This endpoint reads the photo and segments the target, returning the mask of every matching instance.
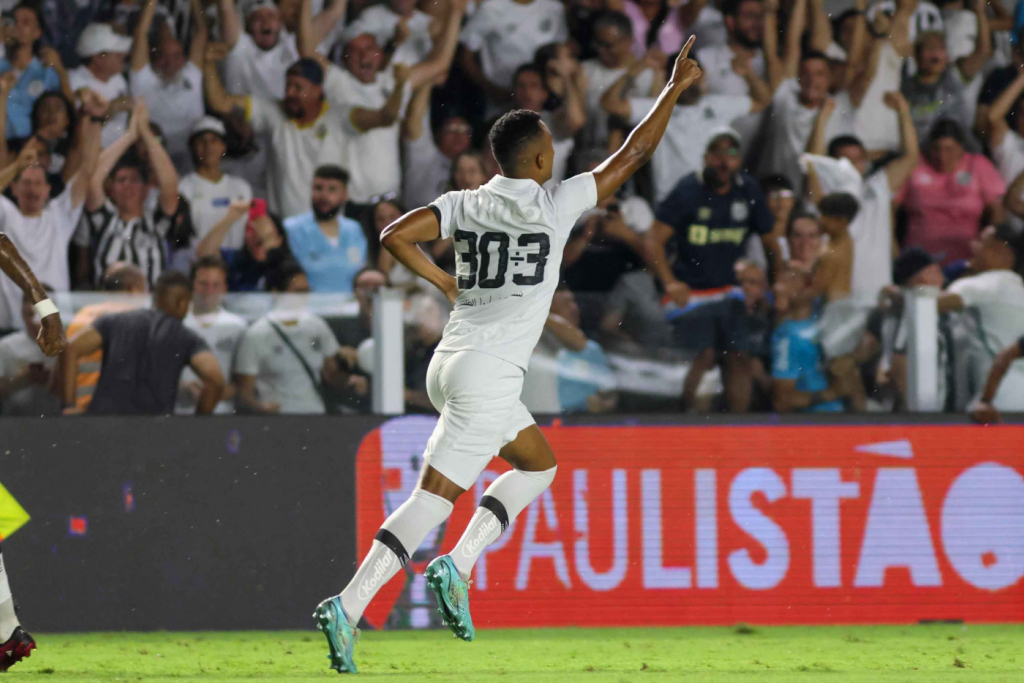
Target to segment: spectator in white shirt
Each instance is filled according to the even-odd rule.
[[[102,133],[102,146],[107,147],[120,137],[127,127],[128,113],[132,108],[132,99],[129,95],[129,85],[123,74],[125,56],[132,46],[132,38],[116,34],[109,24],[93,23],[84,29],[77,42],[77,52],[84,64],[69,72],[68,76],[71,89],[80,95],[83,89],[89,89],[99,94],[109,105],[105,116],[107,120]]]
[[[0,228],[17,248],[28,265],[39,278],[46,281],[58,291],[70,291],[70,277],[68,265],[68,248],[78,222],[91,178],[96,166],[99,153],[100,126],[87,114],[79,124],[79,137],[84,147],[82,164],[61,195],[50,202],[51,189],[44,167],[37,165],[43,146],[33,138],[24,146],[14,163],[0,171],[0,192],[12,183],[13,203],[0,193]],[[8,277],[0,280],[0,327],[15,327],[20,325],[21,291]]]
[[[29,296],[24,294],[19,316],[23,322],[23,329],[0,339],[0,413],[4,416],[29,416],[36,417],[61,414],[61,399],[50,391],[51,377],[56,360],[42,352],[36,339],[40,329],[40,319]],[[44,284],[46,292],[52,292],[51,288]]]
[[[184,326],[194,331],[204,340],[215,357],[225,377],[232,377],[235,353],[247,326],[245,320],[223,308],[222,301],[227,290],[228,267],[220,257],[213,256],[198,260],[192,271],[193,296],[191,309],[183,321]],[[191,368],[185,367],[181,374],[176,410],[176,414],[195,414],[197,402],[204,386],[200,379]],[[234,412],[235,385],[229,382],[224,388],[221,398],[214,411],[215,414],[229,414]]]
[[[253,413],[324,414],[326,410],[323,394],[323,384],[343,388],[347,383],[347,373],[340,369],[337,355],[340,347],[328,324],[321,318],[307,311],[301,302],[288,297],[281,300],[280,307],[254,322],[244,334],[236,355],[235,369],[236,395],[239,408]],[[274,285],[274,290],[284,294],[298,295],[309,292],[309,283],[301,269],[293,265],[282,273],[281,281]]]
[[[470,80],[483,90],[488,102],[487,117],[495,116],[506,110],[512,98],[513,77],[520,66],[532,62],[537,49],[545,45],[563,42],[567,36],[564,5],[556,0],[486,0],[463,28],[461,39],[462,47],[458,64]]]
[[[377,127],[389,126],[397,120],[401,103],[401,88],[397,88],[380,109],[350,108],[325,101],[323,86],[324,72],[319,62],[305,57],[293,64],[288,73],[286,94],[283,101],[274,101],[253,97],[231,96],[225,92],[218,76],[214,60],[207,59],[204,81],[208,103],[213,111],[223,116],[231,114],[247,119],[256,133],[265,135],[270,141],[266,171],[268,190],[268,205],[272,213],[285,216],[301,214],[310,209],[309,189],[317,166],[327,163],[346,165],[349,160],[349,144],[355,128],[368,130]]]
[[[324,84],[324,93],[328,101],[347,107],[379,108],[385,106],[390,98],[397,96],[403,106],[412,91],[437,78],[449,69],[457,45],[459,29],[467,0],[456,0],[450,3],[443,32],[428,57],[410,68],[395,69],[408,72],[397,83],[391,70],[380,72],[383,56],[373,35],[363,33],[344,45],[343,70],[328,64]],[[350,117],[351,147],[347,166],[351,180],[349,187],[350,199],[346,207],[346,215],[360,221],[367,210],[379,200],[396,197],[401,190],[402,172],[400,157],[400,126],[397,120],[373,120],[366,123]],[[310,40],[312,15],[310,0],[304,0],[299,44],[305,56],[315,56],[315,44]]]
[[[749,82],[751,95],[707,95],[704,75],[678,98],[663,139],[652,160],[652,170],[655,199],[659,203],[665,199],[681,179],[703,168],[705,152],[713,136],[729,126],[730,122],[744,115],[760,112],[767,106],[770,96],[768,85],[755,74],[749,64],[745,64],[743,75]],[[603,95],[601,103],[606,112],[634,125],[638,124],[654,106],[656,100],[649,98],[627,97],[623,94],[629,84],[629,71]],[[739,136],[732,136],[739,142]]]
[[[193,128],[188,142],[195,171],[183,177],[179,183],[179,193],[188,201],[194,234],[193,246],[198,245],[227,214],[232,201],[250,202],[253,195],[251,186],[244,179],[224,173],[221,166],[227,148],[225,140],[226,132],[224,124],[217,118],[206,115]],[[221,244],[224,249],[238,250],[244,246],[246,218],[242,215],[228,230]]]
[[[586,121],[582,97],[575,77],[580,67],[570,56],[564,54],[549,62],[545,68],[551,71],[550,78],[538,65],[526,64],[518,68],[513,79],[513,107],[537,112],[551,131],[554,145],[554,159],[552,163],[552,175],[545,187],[554,187],[565,178],[567,166],[575,145],[574,135],[582,128]],[[561,84],[563,97],[557,109],[548,111],[545,107],[552,93],[549,84]]]
[[[938,307],[940,313],[970,309],[975,312],[984,348],[988,351],[990,364],[996,354],[1010,346],[1024,333],[1024,281],[1018,271],[1024,263],[1024,248],[1021,237],[1006,224],[986,227],[971,245],[972,254],[969,265],[972,275],[960,279],[950,284],[939,298]],[[1008,377],[1002,382],[994,396],[984,396],[986,402],[1000,411],[1024,411],[1024,364],[1016,363],[1011,368]],[[978,386],[983,386],[989,367],[984,367],[975,379]]]
[[[165,23],[157,29],[159,35],[151,60],[149,37],[157,4],[157,0],[146,0],[136,27],[131,57],[130,85],[133,96],[145,98],[151,110],[151,120],[160,126],[163,133],[165,146],[178,171],[182,172],[189,168],[188,140],[194,125],[204,114],[202,79],[202,69],[207,40],[207,31],[196,0],[192,2],[196,27],[187,59],[182,43],[174,37]]]
[[[387,0],[387,2],[370,6],[363,10],[355,21],[347,26],[341,34],[340,39],[345,43],[362,34],[371,34],[393,62],[411,64],[423,61],[433,48],[432,28],[433,18],[428,14],[416,8],[417,0]],[[435,30],[442,30],[439,23]]]
[[[407,109],[401,128],[403,155],[403,198],[406,204],[413,207],[425,206],[445,192],[454,159],[470,148],[473,128],[464,117],[452,111],[442,119],[433,131],[428,124],[430,119],[428,110],[434,82],[427,82],[415,91]]]
[[[244,27],[234,0],[219,0],[221,38],[229,50],[224,67],[224,86],[230,94],[245,95],[271,100],[280,100],[285,95],[285,73],[299,57],[295,36],[284,31],[277,6],[270,0],[253,0],[244,9]]]
[[[629,66],[634,81],[626,91],[627,96],[656,96],[663,86],[663,73],[665,56],[659,52],[651,54],[649,60],[639,60],[632,54],[632,24],[627,16],[618,12],[606,12],[598,17],[593,28],[593,42],[597,57],[583,62],[581,66],[583,79],[582,83],[585,94],[585,111],[587,122],[580,134],[578,142],[586,148],[598,146],[607,147],[609,142],[609,126],[608,115],[600,106],[601,96],[625,73]]]

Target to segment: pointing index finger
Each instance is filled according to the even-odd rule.
[[[680,60],[685,60],[688,56],[691,47],[695,39],[695,35],[691,35],[682,49],[680,53]]]

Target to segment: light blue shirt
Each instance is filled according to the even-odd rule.
[[[35,101],[45,92],[51,90],[60,90],[60,80],[57,74],[52,68],[43,66],[38,59],[33,58],[9,94],[7,106],[7,139],[27,137],[33,133],[31,116]],[[7,59],[3,57],[0,61],[0,73],[11,71],[13,67]]]
[[[615,385],[614,374],[607,358],[599,344],[592,340],[588,340],[585,348],[578,352],[562,349],[557,354],[558,371],[558,395],[562,413],[586,412],[588,408],[588,398],[603,390],[613,389]]]
[[[337,218],[339,229],[338,244],[334,245],[324,236],[312,212],[285,219],[284,226],[291,251],[307,275],[312,291],[352,294],[352,281],[356,273],[365,265],[367,256],[367,242],[360,223],[339,214]]]

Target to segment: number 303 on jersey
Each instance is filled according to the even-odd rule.
[[[513,247],[510,235],[503,232],[488,232],[478,233],[457,229],[453,235],[459,262],[457,284],[460,290],[468,290],[477,287],[481,289],[497,289],[505,286],[511,261],[513,274],[511,280],[513,284],[520,286],[533,286],[542,283],[550,251],[550,237],[544,233],[529,233],[518,236]]]

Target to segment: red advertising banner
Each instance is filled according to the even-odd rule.
[[[744,426],[726,427],[556,426],[543,429],[560,461],[553,487],[530,506],[478,562],[470,595],[475,624],[494,627],[596,625],[907,623],[921,620],[1022,621],[1024,610],[1024,428],[965,426]],[[434,418],[404,417],[390,421],[364,438],[357,459],[358,549],[362,557],[383,520],[413,489]],[[426,540],[408,568],[385,587],[365,615],[374,626],[428,627],[437,621],[420,575],[426,563],[455,545],[486,486],[508,466],[496,458],[475,487],[461,498],[447,524]]]

